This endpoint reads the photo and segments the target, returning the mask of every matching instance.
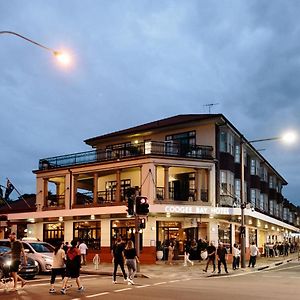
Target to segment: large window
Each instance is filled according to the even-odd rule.
[[[274,200],[270,200],[269,203],[269,212],[272,216],[274,213]]]
[[[43,241],[47,242],[55,246],[59,242],[63,242],[64,240],[64,224],[62,223],[49,223],[43,225]]]
[[[260,173],[260,177],[261,181],[267,182],[268,180],[268,175],[267,168],[265,166],[261,166]]]
[[[117,220],[111,221],[111,248],[115,243],[117,238],[120,237],[126,242],[131,239],[135,244],[135,221],[130,219],[127,220]],[[142,245],[143,235],[142,236],[143,231],[141,229],[140,231],[140,249],[142,249]]]
[[[231,245],[231,224],[225,223],[220,223],[218,226],[218,236],[219,242],[223,242],[225,246],[225,247],[229,249]]]
[[[250,199],[252,207],[253,207],[259,208],[259,203],[258,205],[259,199],[260,196],[258,195],[260,194],[259,190],[255,189],[250,189]]]
[[[105,194],[106,192],[106,200],[109,201],[115,201],[116,191],[117,181],[107,181],[105,184],[106,189]],[[124,179],[126,180],[121,180],[121,200],[123,201],[125,200],[126,190],[131,187],[131,180],[129,179]]]
[[[220,134],[220,151],[222,152],[226,152],[232,154],[230,155],[235,155],[235,152],[236,150],[234,146],[234,137],[232,133],[224,131],[221,131]]]
[[[191,146],[196,145],[196,132],[194,131],[190,131],[188,132],[180,133],[172,135],[167,135],[165,139],[166,143],[166,147],[167,153],[173,154],[179,154],[184,155],[187,153],[191,151]],[[175,153],[174,152],[175,149]]]
[[[276,180],[275,176],[270,176],[269,179],[269,188],[271,189],[275,189],[276,187]]]
[[[239,202],[241,198],[241,180],[239,179],[235,179],[235,197],[236,197]]]
[[[261,175],[259,174],[260,172],[260,164],[258,160],[253,158],[251,159],[250,174],[253,175]]]
[[[240,153],[241,155],[240,149],[240,145],[235,145],[235,163],[240,163]]]
[[[74,222],[73,225],[73,239],[80,240],[84,241],[90,250],[91,249],[100,249],[101,233],[101,228],[100,221],[84,221],[80,222]]]
[[[234,175],[232,172],[228,171],[223,171],[223,169],[220,173],[221,180],[220,185],[221,191],[221,195],[228,195],[233,196],[234,194]]]

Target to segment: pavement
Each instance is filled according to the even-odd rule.
[[[240,268],[236,270],[232,270],[232,265],[228,263],[228,268],[229,274],[225,273],[222,265],[222,274],[212,273],[212,266],[210,265],[207,272],[202,271],[206,265],[206,261],[194,261],[194,265],[184,266],[182,260],[176,261],[171,265],[166,264],[164,261],[157,261],[156,264],[147,265],[141,264],[139,272],[135,275],[138,277],[151,278],[166,278],[170,279],[172,278],[176,279],[181,278],[181,279],[193,277],[212,277],[225,275],[233,275],[245,273],[249,273],[266,269],[270,269],[280,265],[288,263],[292,261],[299,261],[300,264],[298,253],[293,253],[288,256],[271,257],[273,258],[258,257],[256,265],[254,268]],[[92,263],[88,263],[86,266],[82,266],[81,270],[81,274],[112,276],[113,269],[113,265],[108,263],[101,263],[97,271]],[[122,276],[121,272],[117,272],[117,276]],[[248,266],[248,260],[245,265]]]

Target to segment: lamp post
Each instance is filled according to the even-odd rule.
[[[241,176],[241,227],[240,231],[241,243],[241,267],[244,268],[246,267],[246,236],[245,215],[246,202],[245,199],[245,187],[244,182],[245,178],[244,167],[244,146],[247,141],[245,140],[244,136],[241,136],[240,143],[240,154]],[[281,136],[261,139],[252,140],[248,142],[250,144],[258,142],[271,141],[280,140],[286,143],[290,144],[295,142],[297,138],[297,134],[294,132],[287,132]]]
[[[68,65],[71,61],[70,57],[67,53],[55,50],[39,43],[20,34],[12,31],[0,31],[0,34],[7,34],[16,36],[29,42],[39,47],[52,53],[56,58],[59,62],[65,65]]]

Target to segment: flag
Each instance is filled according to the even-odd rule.
[[[9,196],[12,192],[14,189],[14,187],[12,183],[8,180],[7,179],[7,184],[5,194],[5,199],[6,201],[9,200]]]

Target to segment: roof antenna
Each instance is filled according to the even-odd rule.
[[[209,114],[211,114],[211,110],[213,106],[218,105],[220,104],[218,103],[211,103],[203,105],[204,107],[208,107]]]

